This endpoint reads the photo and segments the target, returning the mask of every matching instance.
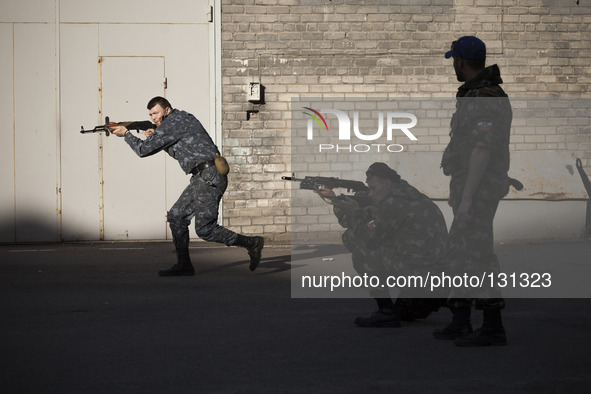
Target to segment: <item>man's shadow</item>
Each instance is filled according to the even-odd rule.
[[[289,254],[267,257],[262,258],[258,268],[270,269],[269,271],[261,272],[261,275],[277,274],[304,266],[304,264],[293,264],[300,260],[306,260],[312,258],[319,258],[348,252],[342,245],[324,245],[320,248],[314,246],[300,245],[292,247],[292,250],[297,251],[305,250],[305,253]],[[250,264],[250,260],[243,260],[235,262],[216,266],[216,267],[200,271],[201,274],[215,272],[231,267],[236,267]]]

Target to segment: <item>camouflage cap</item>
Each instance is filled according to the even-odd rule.
[[[366,176],[369,178],[371,176],[376,176],[383,179],[388,179],[396,182],[400,181],[401,178],[396,171],[392,169],[384,163],[380,162],[376,162],[371,165],[366,172]]]

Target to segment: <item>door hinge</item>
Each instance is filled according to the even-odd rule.
[[[167,89],[167,79],[165,76],[163,80],[163,85],[164,89]]]

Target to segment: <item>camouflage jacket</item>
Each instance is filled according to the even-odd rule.
[[[144,140],[142,140],[129,133],[125,134],[125,140],[138,156],[143,157],[149,156],[164,150],[172,157],[178,161],[183,171],[187,174],[200,163],[212,160],[219,151],[211,138],[200,122],[192,115],[184,111],[174,109],[162,122],[157,128],[154,133]]]
[[[334,211],[341,225],[350,230],[349,238],[353,236],[368,247],[385,249],[392,253],[392,258],[400,258],[405,261],[434,262],[443,249],[447,234],[447,229],[443,215],[437,206],[426,196],[402,179],[401,182],[395,184],[386,199],[378,205],[373,205],[353,210],[346,210],[335,206]]]
[[[502,82],[498,65],[493,65],[486,68],[476,77],[460,87],[456,96],[456,111],[451,120],[451,125],[450,141],[443,155],[442,166],[444,173],[451,176],[450,189],[450,206],[459,203],[466,179],[470,158],[473,148],[480,147],[491,151],[491,157],[488,166],[476,192],[474,198],[488,200],[498,200],[507,194],[509,185],[508,171],[510,158],[509,151],[509,142],[512,112],[509,100],[503,89],[499,86]]]

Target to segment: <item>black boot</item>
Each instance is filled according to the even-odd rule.
[[[250,257],[250,270],[253,271],[257,268],[261,260],[262,250],[264,246],[264,238],[259,236],[249,237],[239,234],[238,235],[234,245],[246,248]]]
[[[189,252],[188,248],[184,249],[177,249],[177,263],[169,269],[159,271],[159,276],[193,276],[195,271],[190,259]]]
[[[462,338],[457,338],[454,342],[457,346],[466,347],[489,346],[502,346],[507,344],[506,334],[502,322],[500,308],[496,308],[492,309],[485,309],[483,312],[483,325],[480,329],[475,330],[473,334]]]
[[[452,340],[472,334],[473,330],[471,323],[471,306],[463,306],[461,307],[450,307],[453,314],[452,322],[449,325],[442,329],[438,329],[434,330],[433,335],[435,339],[446,340]]]
[[[378,305],[378,310],[366,317],[357,317],[355,320],[355,324],[360,327],[401,327],[401,322],[394,310],[394,304],[390,298],[375,298]]]

